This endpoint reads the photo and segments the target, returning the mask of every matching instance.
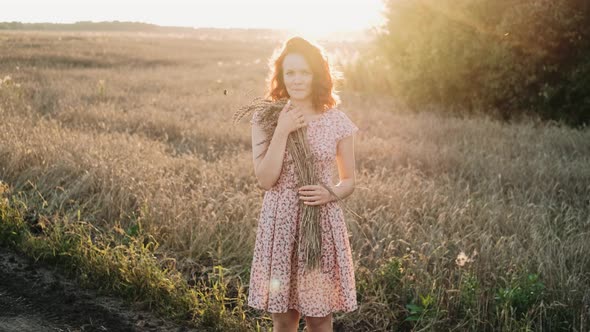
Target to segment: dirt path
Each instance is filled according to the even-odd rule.
[[[12,332],[45,331],[198,331],[195,329],[187,328],[162,319],[157,318],[154,314],[137,308],[132,308],[120,299],[98,295],[94,291],[82,289],[73,282],[64,278],[61,274],[51,267],[0,247],[0,331]]]

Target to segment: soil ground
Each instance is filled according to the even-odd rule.
[[[195,329],[180,325],[161,318],[137,305],[129,305],[122,299],[100,295],[95,291],[81,288],[73,281],[66,278],[57,269],[12,251],[6,248],[0,247],[0,331],[12,332],[43,331],[185,331],[198,331]]]

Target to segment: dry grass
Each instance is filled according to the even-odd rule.
[[[457,326],[459,330],[587,330],[590,317],[590,133],[534,120],[508,124],[484,117],[460,119],[427,113],[411,114],[392,101],[343,92],[343,108],[361,129],[356,141],[357,190],[346,202],[361,217],[347,216],[356,267],[360,309],[354,313],[336,316],[336,327],[342,330],[447,330]],[[257,188],[252,168],[249,125],[234,127],[231,118],[238,105],[263,92],[267,58],[275,45],[264,41],[229,44],[217,41],[118,36],[60,39],[54,34],[0,34],[0,43],[11,46],[0,54],[0,78],[8,74],[17,85],[3,85],[0,94],[0,178],[15,189],[30,192],[31,205],[44,212],[75,216],[78,212],[97,227],[109,228],[120,222],[124,229],[140,216],[145,230],[160,242],[159,251],[172,258],[187,280],[196,280],[220,265],[228,269],[225,277],[240,278],[246,285],[263,191]],[[460,264],[455,261],[462,251],[469,257]],[[522,290],[536,294],[542,288],[542,297],[523,295]]]

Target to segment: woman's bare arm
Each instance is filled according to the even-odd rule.
[[[280,175],[287,143],[288,134],[276,129],[269,144],[268,142],[258,145],[256,144],[266,139],[265,134],[257,123],[252,124],[252,143],[253,161],[256,177],[258,181],[259,187],[265,190],[269,190],[276,182]],[[257,158],[265,149],[267,149],[265,154]]]
[[[340,199],[343,199],[350,195],[354,192],[356,179],[355,178],[355,168],[354,135],[351,135],[340,140],[337,145],[337,154],[336,158],[340,182],[331,188]],[[332,199],[336,201],[336,198]]]

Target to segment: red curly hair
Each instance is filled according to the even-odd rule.
[[[325,111],[334,107],[338,104],[339,98],[334,90],[333,78],[327,58],[324,54],[322,48],[300,37],[293,37],[286,41],[277,56],[273,56],[274,60],[271,60],[270,65],[271,73],[268,80],[270,84],[270,89],[266,97],[274,101],[290,97],[286,89],[283,78],[283,62],[285,57],[291,53],[296,53],[302,55],[309,65],[312,72],[312,91],[311,95],[313,109],[320,111]]]

